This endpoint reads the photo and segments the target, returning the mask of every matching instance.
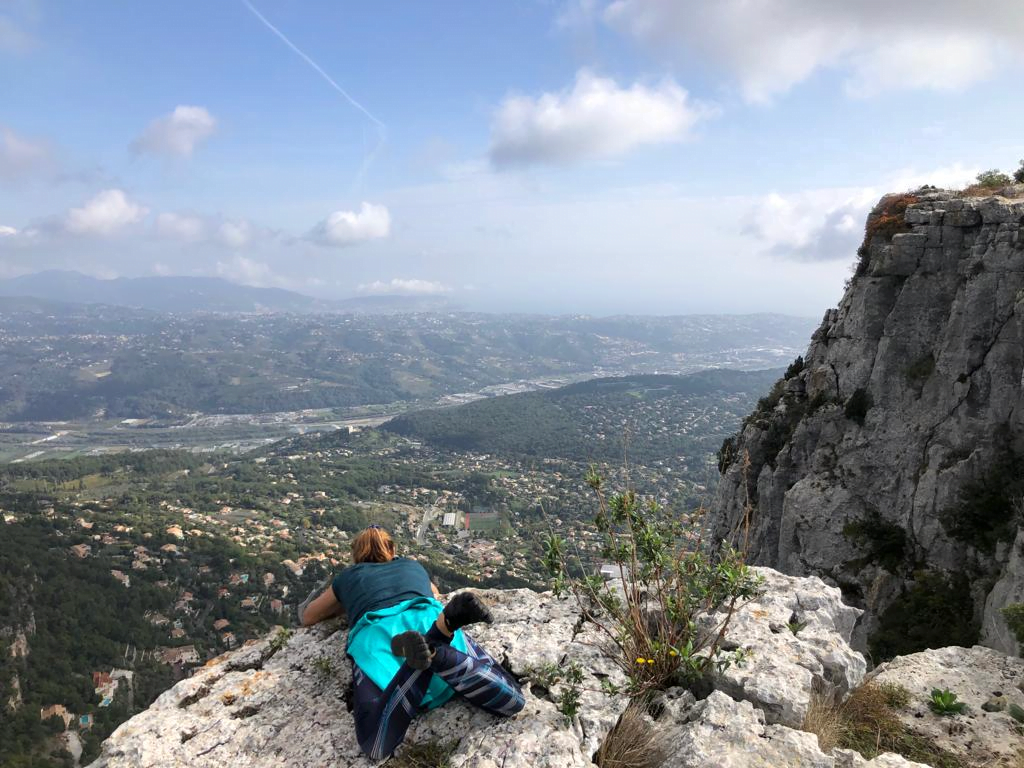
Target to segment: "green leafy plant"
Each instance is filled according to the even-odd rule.
[[[1020,160],[1020,166],[1014,171],[1013,178],[1016,183],[1024,183],[1024,160]]]
[[[586,478],[598,501],[594,522],[600,536],[599,556],[619,577],[614,586],[597,575],[587,577],[588,568],[577,553],[570,559],[568,542],[553,533],[546,540],[545,562],[553,577],[556,593],[573,595],[581,607],[584,619],[592,623],[609,645],[610,655],[628,676],[628,694],[636,696],[671,685],[692,684],[714,670],[721,670],[742,660],[742,653],[724,651],[722,644],[735,610],[759,594],[760,579],[746,566],[742,554],[729,547],[710,553],[677,516],[667,515],[656,502],[643,500],[631,490],[606,496],[603,479],[593,468]]]
[[[802,356],[798,356],[787,368],[783,377],[786,380],[790,379],[800,374],[804,370],[805,362]]]
[[[531,690],[536,694],[546,695],[559,687],[555,701],[567,724],[571,724],[577,714],[582,692],[583,672],[579,662],[570,661],[566,664],[547,663],[528,667],[523,678],[531,683]],[[618,694],[618,687],[606,679],[601,679],[601,690],[610,695]]]
[[[907,541],[906,531],[902,527],[883,519],[877,509],[872,509],[862,518],[848,523],[841,529],[844,536],[864,551],[864,556],[848,564],[858,568],[871,564],[877,564],[889,571],[895,573],[906,559]]]
[[[561,680],[563,676],[563,668],[555,663],[551,662],[547,663],[528,667],[525,671],[524,676],[531,684],[538,686],[546,690],[551,690],[557,682]]]
[[[794,636],[796,636],[807,626],[807,622],[803,622],[794,620],[787,623],[787,627]]]
[[[1018,642],[1024,645],[1024,604],[1020,603],[1013,603],[1001,609],[1001,613],[1009,628],[1013,631]]]
[[[958,696],[947,689],[940,690],[936,688],[932,690],[929,702],[930,709],[936,714],[943,716],[952,716],[962,714],[966,708],[966,703],[958,701]]]
[[[565,682],[559,693],[558,704],[559,711],[563,716],[567,725],[571,724],[578,713],[582,690],[583,672],[577,661],[571,661],[565,670]]]
[[[945,511],[940,518],[944,526],[951,536],[970,544],[983,553],[992,554],[999,542],[1013,540],[1021,514],[1017,501],[1024,493],[1024,457],[1010,448],[1004,448],[991,460],[984,475],[965,484],[960,490],[957,503]]]
[[[1018,723],[1024,724],[1024,708],[1015,703],[1010,703],[1007,709],[1008,714]]]
[[[930,648],[945,647],[951,645],[971,647],[978,641],[979,628],[974,619],[974,608],[970,580],[963,574],[946,575],[940,572],[921,571],[914,573],[914,584],[880,615],[878,630],[869,638],[869,647],[872,657],[878,662]]]
[[[1012,183],[1011,177],[997,169],[989,169],[978,174],[976,178],[976,185],[988,189],[996,189],[1007,186]]]
[[[321,656],[314,661],[314,668],[322,677],[329,677],[333,676],[335,671],[332,661],[327,656]]]
[[[269,647],[272,653],[277,653],[285,647],[293,634],[291,629],[283,627],[282,626],[269,642]]]

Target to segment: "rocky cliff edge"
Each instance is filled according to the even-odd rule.
[[[815,735],[801,729],[816,696],[827,691],[841,697],[863,680],[866,662],[847,642],[860,611],[842,604],[839,591],[818,579],[786,577],[768,569],[757,569],[764,579],[764,594],[738,612],[728,643],[749,650],[749,662],[719,675],[708,695],[698,702],[692,693],[678,688],[661,693],[645,718],[657,736],[657,764],[685,768],[776,766],[827,768],[897,768],[918,765],[888,753],[869,761],[848,750],[822,751]],[[336,623],[294,632],[283,644],[275,634],[214,660],[160,696],[151,708],[123,724],[106,742],[94,768],[320,766],[370,766],[359,752],[346,699],[352,670],[344,654],[345,628]],[[595,755],[628,706],[625,696],[601,693],[601,680],[624,683],[623,674],[600,650],[597,635],[582,619],[573,601],[525,590],[481,592],[492,606],[496,621],[473,634],[523,682],[528,704],[516,718],[499,720],[456,700],[415,720],[405,744],[445,743],[452,751],[446,764],[454,768],[563,768],[594,765]],[[556,704],[562,683],[550,683],[550,672],[576,661],[584,670],[583,695],[577,715],[568,723]],[[1024,668],[1017,664],[1011,672],[1024,681]]]

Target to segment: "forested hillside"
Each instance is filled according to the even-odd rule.
[[[713,425],[731,423],[732,417],[741,418],[754,400],[769,388],[781,371],[748,372],[716,370],[681,376],[654,375],[592,380],[549,391],[524,393],[474,402],[459,407],[412,412],[388,421],[382,429],[456,451],[473,451],[503,455],[555,458],[576,461],[623,462],[649,464],[680,456],[695,458],[712,453],[728,432],[716,430]]]

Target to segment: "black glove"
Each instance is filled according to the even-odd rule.
[[[453,633],[457,630],[467,625],[480,622],[490,623],[494,620],[489,609],[475,593],[466,591],[458,594],[451,599],[443,611],[445,623],[449,631]]]
[[[395,656],[404,657],[408,665],[414,669],[425,670],[430,666],[434,653],[425,637],[421,633],[414,631],[408,631],[393,637],[391,641],[392,652]]]

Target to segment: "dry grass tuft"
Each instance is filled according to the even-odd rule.
[[[450,757],[458,745],[457,741],[430,740],[423,742],[404,744],[395,756],[388,761],[389,768],[450,768]]]
[[[593,758],[593,762],[601,768],[655,768],[663,764],[664,750],[651,724],[644,718],[642,706],[635,701],[625,709],[617,724],[611,729]]]
[[[911,699],[910,692],[904,687],[898,683],[886,682],[876,684],[885,700],[886,705],[892,710],[899,710],[909,706]]]
[[[814,734],[818,737],[819,748],[824,752],[829,752],[835,747],[839,745],[843,732],[842,706],[836,704],[832,696],[815,692],[812,696],[809,708],[803,724],[803,730]]]
[[[871,759],[883,752],[893,752],[913,761],[925,763],[936,768],[966,768],[965,764],[955,755],[907,729],[897,715],[897,711],[910,703],[910,693],[900,685],[871,682],[857,689],[838,709],[841,722],[838,746],[855,750],[867,759]]]
[[[959,191],[959,197],[983,197],[1000,196],[1009,199],[1018,199],[1024,196],[1024,188],[1019,184],[1012,184],[998,187],[994,187],[983,184],[973,184]]]
[[[903,734],[904,727],[895,712],[889,705],[889,695],[877,684],[869,683],[854,691],[842,707],[842,735],[840,740],[843,746],[854,749],[863,754],[873,752],[872,756],[883,750],[883,745],[895,743]]]

